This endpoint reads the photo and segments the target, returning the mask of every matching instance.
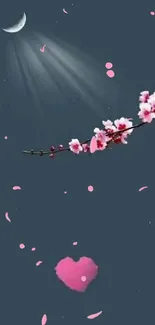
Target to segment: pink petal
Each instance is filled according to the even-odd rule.
[[[21,190],[21,187],[19,186],[13,186],[13,190]]]
[[[47,322],[47,316],[48,315],[44,314],[41,321],[41,325],[45,325]]]
[[[144,186],[140,188],[139,187],[139,192],[143,190],[148,188],[148,186]]]
[[[93,186],[89,185],[91,186],[88,186],[88,191],[91,192],[94,190]]]
[[[11,224],[11,219],[9,217],[8,212],[6,212],[5,215],[6,220],[10,222]]]
[[[5,136],[4,139],[8,139],[8,136]]]
[[[63,8],[63,12],[66,14],[68,14],[68,12],[64,9],[66,8]]]
[[[96,314],[92,314],[86,317],[89,319],[93,319],[97,317],[101,314],[102,314],[102,311],[95,313]]]
[[[75,241],[76,242],[73,242],[74,247],[75,246],[79,243]]]
[[[114,71],[112,70],[108,70],[106,73],[108,77],[113,78],[115,75]]]
[[[39,49],[41,50],[39,51],[44,52],[45,50],[46,45],[45,45]]]
[[[20,249],[24,249],[25,247],[26,246],[22,243],[19,245]]]
[[[105,66],[107,69],[111,69],[113,66],[113,65],[111,62],[107,62],[105,65]]]
[[[152,12],[150,12],[151,15],[155,15],[155,12],[150,11]]]
[[[32,250],[30,251],[35,251],[37,249],[34,247],[30,249]]]
[[[90,152],[93,153],[97,150],[97,143],[96,138],[97,137],[93,136],[90,142]]]
[[[36,266],[38,266],[43,263],[42,261],[38,261],[36,264]]]

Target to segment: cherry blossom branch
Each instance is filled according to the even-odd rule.
[[[132,133],[133,129],[138,128],[148,123],[151,123],[154,118],[155,120],[155,92],[150,95],[148,91],[144,91],[140,93],[139,102],[139,109],[138,115],[141,120],[141,123],[135,125],[130,121],[131,119],[122,117],[118,119],[113,122],[109,120],[105,121],[101,121],[104,126],[104,130],[100,130],[99,128],[94,128],[95,136],[87,140],[80,143],[78,139],[72,139],[69,143],[69,147],[65,148],[60,144],[57,149],[52,145],[48,151],[42,150],[38,151],[32,150],[34,149],[21,151],[22,153],[30,155],[38,155],[40,156],[47,155],[53,158],[57,153],[67,151],[71,151],[74,153],[78,154],[83,151],[89,153],[93,153],[98,150],[103,150],[108,148],[111,143],[119,144],[117,143],[127,144],[126,138]]]
[[[23,150],[22,153],[30,155],[37,155],[41,156],[45,155],[49,155],[50,157],[54,157],[56,153],[67,151],[71,151],[70,147],[64,148],[63,145],[59,145],[57,150],[53,145],[52,147],[51,145],[50,150],[46,151],[42,150],[38,151],[32,150],[34,149],[28,150]],[[124,132],[129,130],[138,128],[146,124],[146,122],[141,122],[141,123],[134,125],[125,129],[116,131],[111,134],[112,140],[111,138],[108,142],[108,145],[116,138],[120,135],[122,135]],[[90,143],[91,139],[91,138],[85,141],[81,142],[81,145],[84,145]],[[106,134],[108,135],[108,133],[106,130]],[[90,152],[89,151],[89,150],[86,151]]]

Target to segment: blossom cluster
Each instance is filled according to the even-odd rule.
[[[128,136],[132,133],[134,129],[151,122],[155,117],[155,92],[152,94],[149,93],[149,91],[144,91],[140,93],[139,100],[139,109],[138,116],[140,120],[140,124],[133,125],[132,118],[126,118],[122,117],[117,119],[113,122],[110,120],[102,121],[103,129],[95,128],[93,137],[81,143],[78,139],[72,139],[69,143],[69,147],[65,148],[61,143],[58,147],[52,145],[49,150],[45,151],[44,150],[34,151],[33,149],[29,150],[24,150],[23,153],[33,155],[41,155],[39,156],[47,155],[53,159],[57,153],[61,152],[68,151],[78,154],[82,152],[94,153],[96,151],[103,151],[108,147],[110,143],[121,144],[128,144],[127,140]]]
[[[103,121],[102,122],[104,129],[95,128],[94,131],[95,134],[90,141],[90,146],[86,143],[82,143],[77,139],[72,139],[69,143],[69,150],[75,153],[78,154],[83,151],[84,152],[90,152],[92,153],[98,150],[103,150],[107,148],[108,144],[112,142],[118,144],[118,143],[127,144],[127,140],[128,136],[132,133],[135,127],[133,123],[131,118],[126,118],[122,117],[117,119],[113,122],[111,120]],[[144,91],[140,93],[139,102],[139,110],[138,115],[140,120],[144,123],[151,123],[155,116],[155,92],[150,95],[148,91]]]

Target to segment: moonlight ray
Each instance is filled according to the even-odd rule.
[[[14,66],[14,60],[12,56],[12,50],[10,45],[9,61],[12,74],[11,78],[16,85],[16,89],[21,88],[21,76],[24,75],[25,82],[30,89],[35,104],[39,101],[41,106],[41,98],[44,103],[46,102],[46,97],[51,97],[52,103],[54,99],[67,101],[71,99],[71,93],[72,95],[72,102],[74,97],[77,97],[85,102],[88,107],[92,109],[95,114],[99,116],[103,116],[104,110],[103,105],[106,105],[104,88],[105,82],[103,75],[96,70],[91,61],[77,54],[75,50],[66,46],[58,40],[51,40],[38,33],[33,32],[31,36],[27,35],[23,37],[17,36],[15,41],[14,39],[16,49],[13,57],[18,56],[18,61],[16,57],[16,69]],[[46,44],[46,50],[43,54],[40,51],[42,44]],[[41,109],[44,110],[44,104]],[[18,77],[20,74],[20,82]]]

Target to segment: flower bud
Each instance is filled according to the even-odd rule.
[[[61,144],[58,146],[59,150],[63,150],[63,148],[64,148],[62,144]]]
[[[55,151],[55,147],[53,146],[51,146],[50,149],[51,153],[53,151]]]
[[[53,153],[52,153],[48,156],[51,158],[55,158],[55,154]]]

